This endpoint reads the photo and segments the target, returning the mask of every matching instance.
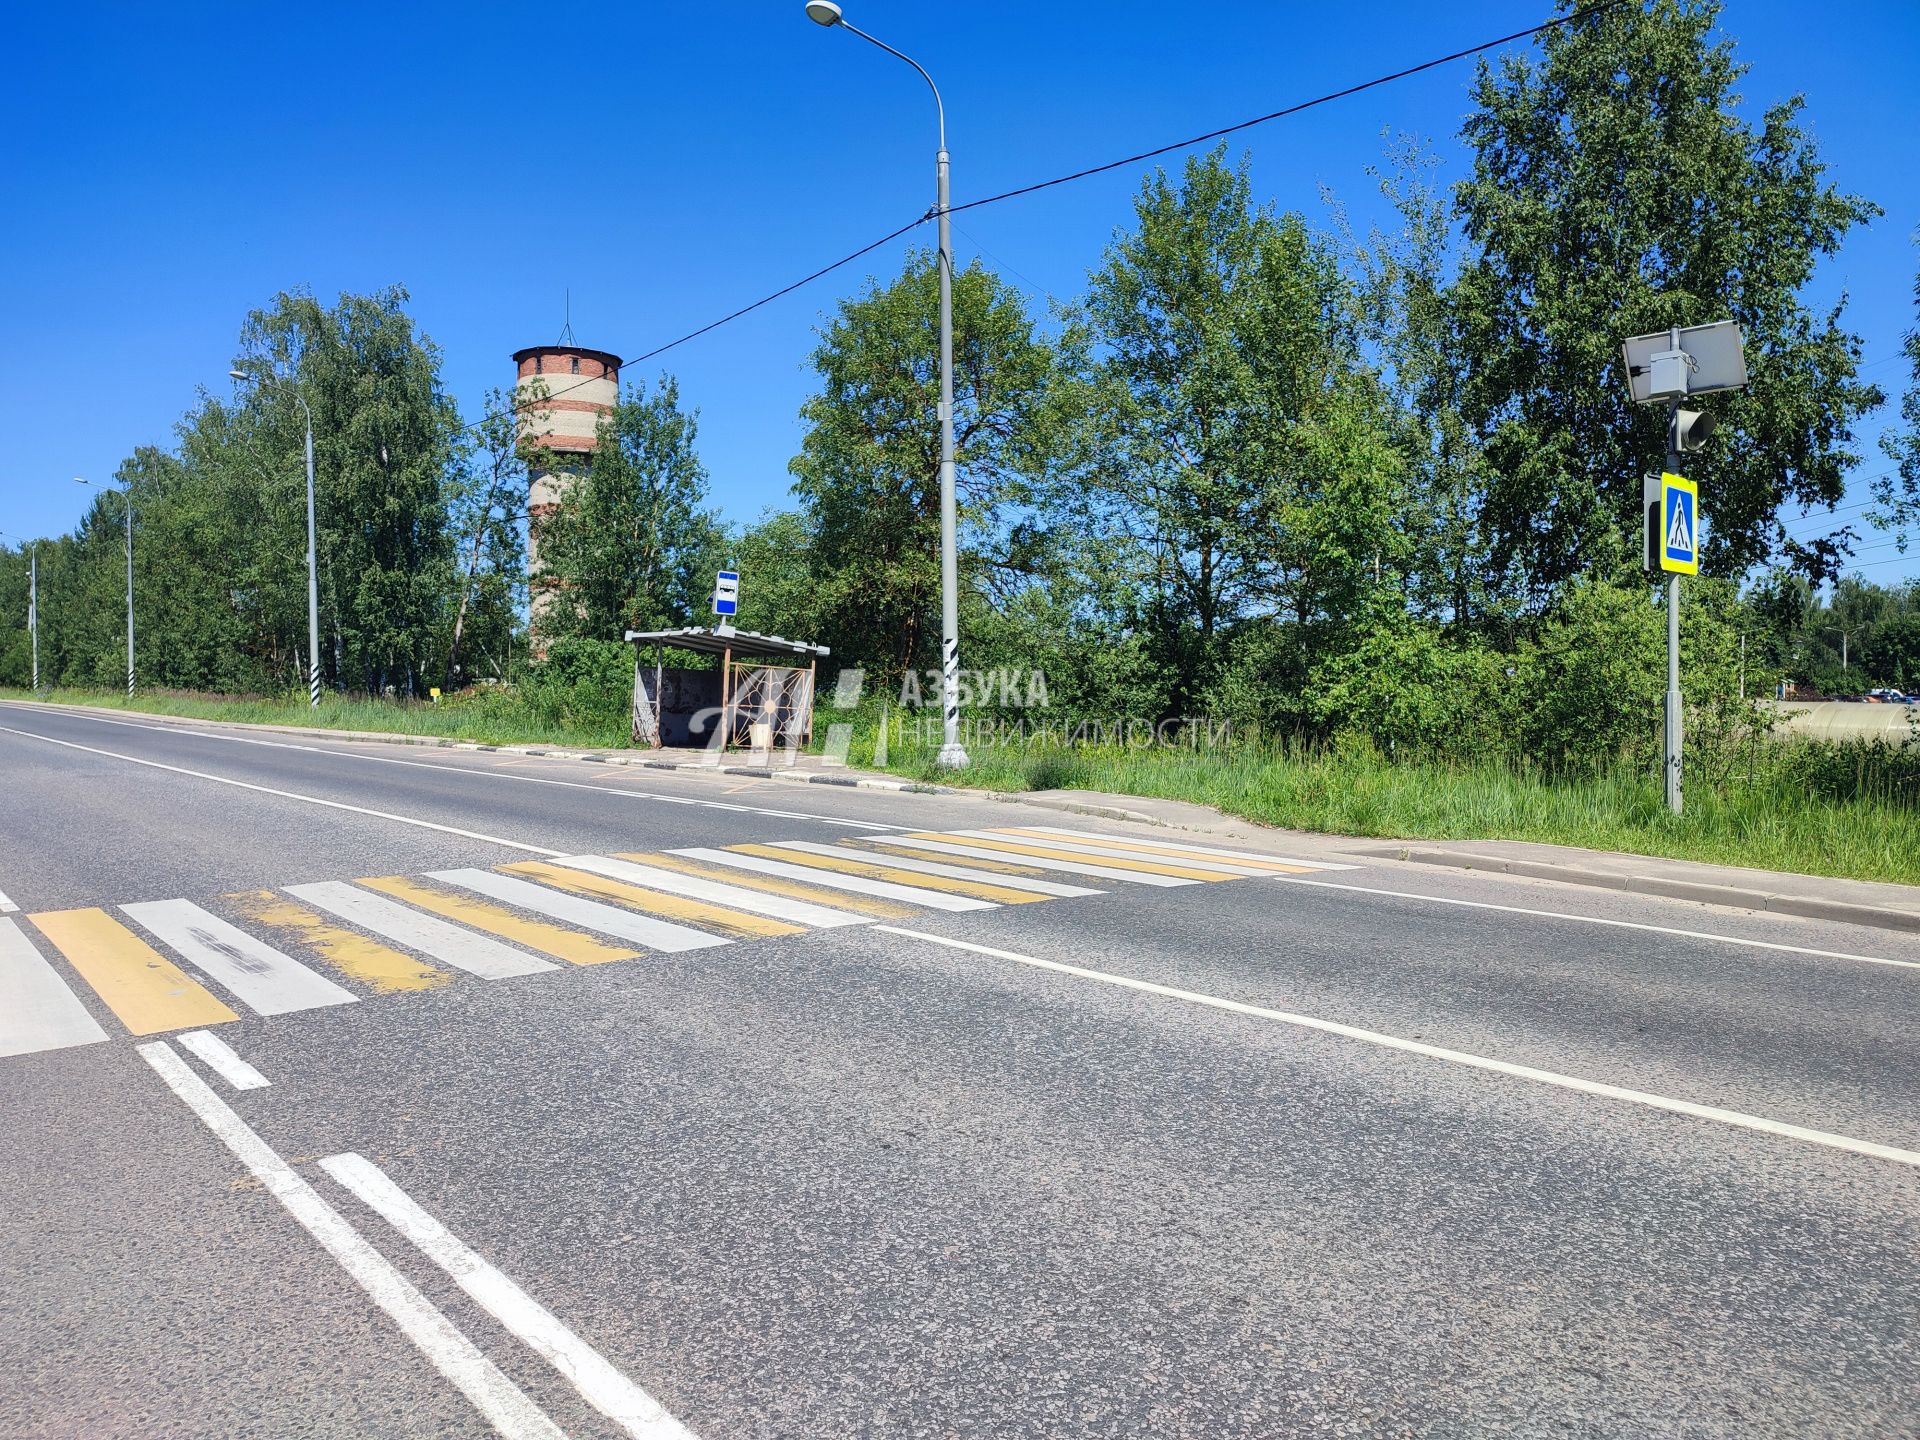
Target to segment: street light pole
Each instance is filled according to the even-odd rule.
[[[321,686],[317,590],[317,558],[314,445],[311,408],[296,388],[293,393],[303,409],[306,422],[304,448],[306,480],[306,511],[309,627],[308,682],[311,708],[319,708]],[[246,372],[234,368],[229,377],[244,385],[254,379]]]
[[[941,439],[939,475],[941,526],[941,586],[943,743],[936,762],[944,768],[962,769],[970,763],[959,737],[959,671],[956,466],[954,429],[952,297],[953,260],[950,233],[950,160],[945,134],[943,101],[934,80],[918,62],[846,21],[834,0],[806,0],[806,15],[821,26],[843,28],[912,67],[928,84],[936,103],[939,142],[936,159],[936,205],[938,248],[940,398],[938,404]]]
[[[30,560],[28,621],[31,640],[32,690],[37,695],[39,688],[37,596],[37,540],[26,540],[21,537],[12,537],[29,548]],[[0,538],[7,538],[4,532],[0,532]]]
[[[1682,742],[1683,704],[1680,685],[1680,620],[1681,576],[1675,573],[1668,576],[1667,630],[1668,634],[1668,679],[1665,699],[1664,758],[1665,796],[1671,814],[1680,815],[1683,808],[1683,757]],[[1680,401],[1669,401],[1665,466],[1668,473],[1679,474],[1683,462],[1677,446],[1676,417]]]

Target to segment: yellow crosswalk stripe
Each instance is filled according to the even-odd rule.
[[[269,890],[231,893],[225,898],[250,919],[268,927],[287,932],[328,963],[377,994],[424,990],[444,986],[453,978],[448,973],[417,958],[327,921],[320,915]]]
[[[236,1021],[237,1013],[101,908],[36,913],[28,917],[93,989],[132,1034],[141,1035]]]
[[[634,958],[644,952],[635,949],[617,946],[546,921],[524,917],[503,906],[434,888],[404,876],[361,878],[356,883],[471,928],[514,942],[534,951],[579,965],[596,964]]]
[[[1253,853],[1207,854],[1184,849],[1177,845],[1115,838],[1105,835],[1062,836],[1027,827],[1014,827],[1004,831],[1007,835],[1057,843],[1076,841],[1085,846],[1102,851],[1117,849],[1197,862],[1210,862],[1271,870],[1277,873],[1313,873],[1317,867],[1275,860]]]
[[[878,918],[891,919],[917,918],[922,912],[908,906],[881,898],[827,889],[777,876],[771,876],[708,864],[668,853],[629,852],[617,854],[616,858],[678,871],[739,886]]]
[[[935,875],[886,865],[883,861],[853,853],[843,857],[827,857],[816,852],[786,849],[778,845],[742,844],[726,847],[732,851],[795,863],[848,874],[883,880],[1009,904],[1019,904],[1044,900],[1047,896],[983,882]]]
[[[1039,879],[1046,878],[1047,873],[1044,869],[1008,860],[991,859],[981,856],[968,856],[955,861],[971,868],[990,870],[1016,877]],[[864,835],[859,838],[861,847],[907,858],[926,859],[927,852],[907,847],[891,844],[881,835]]]
[[[1125,859],[1117,856],[1095,855],[1042,845],[1037,842],[991,839],[975,834],[960,835],[943,832],[915,832],[914,837],[1019,854],[1084,863],[1095,863],[1110,869],[1129,870],[1201,881],[1222,881],[1240,878],[1217,870],[1200,870],[1178,866],[1170,862]]]
[[[592,898],[609,900],[632,909],[746,938],[783,936],[804,933],[807,927],[764,916],[754,915],[693,898],[671,895],[589,872],[538,860],[503,865],[495,868]]]

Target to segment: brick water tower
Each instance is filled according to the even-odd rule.
[[[611,411],[618,398],[619,356],[564,343],[520,350],[512,356],[517,368],[516,392],[525,439],[551,454],[551,464],[531,471],[527,509],[529,518],[528,562],[531,646],[536,660],[546,653],[543,621],[557,600],[557,583],[543,573],[540,557],[541,535],[547,521],[565,503],[568,490],[589,465],[600,418]]]

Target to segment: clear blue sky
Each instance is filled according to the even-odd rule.
[[[510,351],[557,338],[568,288],[579,342],[632,356],[710,320],[913,218],[931,202],[932,106],[917,76],[875,49],[807,22],[799,0],[658,4],[110,4],[23,7],[9,24],[0,240],[0,530],[33,536],[69,529],[89,499],[71,476],[107,477],[136,443],[164,442],[199,385],[224,390],[242,316],[281,288],[304,285],[323,298],[402,281],[466,414],[511,378]],[[956,202],[1200,132],[1532,24],[1550,14],[1550,0],[1314,6],[1243,0],[1188,8],[1151,0],[1069,4],[847,0],[848,16],[918,59],[940,80],[949,105]],[[1732,0],[1722,22],[1739,39],[1750,108],[1799,91],[1833,179],[1886,209],[1818,278],[1817,302],[1847,291],[1851,324],[1865,339],[1868,377],[1897,392],[1899,338],[1910,325],[1920,209],[1920,7],[1911,0]],[[823,312],[868,274],[895,271],[899,245],[646,367],[670,366],[697,407],[717,504],[735,521],[782,503],[808,381],[805,359]],[[1322,219],[1321,186],[1337,191],[1363,226],[1376,211],[1368,176],[1387,130],[1419,133],[1439,147],[1457,177],[1468,61],[1237,136],[1252,158],[1257,195]],[[1138,176],[1125,171],[961,217],[955,243],[1038,294],[1071,298],[1127,210]],[[1920,572],[1876,534],[1858,559],[1880,581]],[[1890,468],[1873,444],[1886,412],[1868,424],[1861,478]]]

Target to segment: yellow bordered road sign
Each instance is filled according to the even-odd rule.
[[[1660,478],[1661,520],[1659,551],[1660,568],[1665,572],[1696,575],[1699,569],[1698,490],[1695,483],[1675,474],[1663,473]]]

